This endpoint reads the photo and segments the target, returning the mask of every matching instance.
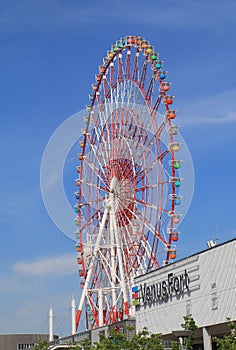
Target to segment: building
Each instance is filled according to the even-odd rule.
[[[64,345],[74,343],[78,343],[85,339],[86,338],[88,338],[91,342],[93,344],[100,341],[100,334],[102,334],[106,337],[109,337],[110,330],[114,328],[114,327],[121,332],[126,334],[127,338],[127,339],[131,339],[135,333],[135,320],[132,316],[131,318],[121,321],[114,323],[116,324],[107,325],[97,328],[92,329],[94,330],[89,330],[65,337],[60,338],[54,341],[55,349],[58,348],[59,350],[59,345]]]
[[[49,336],[48,334],[7,334],[5,335],[0,335],[0,349],[3,350],[22,350],[29,349],[31,348],[41,340],[47,340],[48,342]]]
[[[136,333],[146,327],[153,333],[162,333],[167,350],[171,348],[171,341],[176,340],[183,335],[181,325],[183,321],[183,316],[188,315],[194,318],[197,326],[195,344],[197,350],[215,350],[213,338],[222,336],[230,332],[227,317],[236,322],[236,239],[215,246],[210,244],[208,249],[168,265],[149,273],[135,278],[135,284],[133,288],[133,303],[135,307],[135,319],[133,318],[118,322],[115,326],[121,331],[127,333],[127,337],[132,337],[134,330],[129,331],[127,326],[136,326]],[[34,334],[18,334],[14,335],[0,335],[0,349],[9,350],[18,350],[29,349],[40,340],[48,340],[50,335]],[[99,341],[99,334],[109,335],[110,329],[115,325],[107,325],[102,327],[61,338],[55,339],[53,349],[58,350],[67,349],[70,343],[79,342],[85,338],[90,339],[92,343]]]
[[[229,332],[227,317],[236,322],[236,239],[217,245],[208,249],[161,268],[153,272],[135,278],[135,285],[133,289],[133,301],[136,311],[136,332],[146,327],[153,333],[162,333],[165,339],[175,339],[173,330],[182,330],[183,316],[187,315],[191,315],[194,319],[198,328],[196,334],[196,349],[210,350],[215,348],[212,339],[215,336],[221,336]]]

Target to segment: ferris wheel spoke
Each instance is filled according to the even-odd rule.
[[[123,79],[123,71],[122,58],[122,54],[120,53],[118,57],[118,69],[117,80],[119,84]]]
[[[130,79],[130,49],[128,46],[126,56],[125,75],[125,77],[128,82]]]
[[[115,205],[113,201],[112,205],[113,204],[111,208],[111,220],[113,225],[114,235],[116,246],[118,258],[118,260],[120,268],[120,276],[121,290],[123,295],[125,308],[124,310],[126,315],[128,316],[129,313],[128,308],[128,300],[127,293],[125,285],[125,278],[123,266],[123,262],[122,258],[120,241],[118,235],[117,227],[115,217]]]
[[[142,226],[146,228],[148,230],[153,231],[151,232],[155,233],[155,229],[154,228],[151,224],[151,223],[147,222],[149,221],[141,215],[143,217],[141,218],[137,215],[135,211],[133,211],[129,208],[127,208],[127,211],[141,223],[142,223]],[[140,213],[141,214],[142,214],[140,210],[139,212],[137,207],[136,206],[136,211]]]
[[[122,217],[123,229],[125,230],[125,234],[123,235],[123,239],[125,240],[127,248],[128,246],[133,247],[133,248],[138,258],[140,265],[140,260],[138,255],[138,251],[136,246],[134,243],[134,238],[132,238],[128,229],[127,225],[124,224],[124,218]],[[137,230],[134,226],[133,222],[128,218],[130,217],[126,217],[127,220],[132,229],[132,232],[135,238],[139,235],[138,234],[141,230],[139,224],[139,230]],[[134,268],[132,262],[132,258],[129,252],[128,257],[128,259],[130,263],[131,269],[132,272]],[[127,257],[125,256],[124,258],[124,262],[126,260],[127,262]],[[123,256],[124,254],[124,244],[123,246]],[[127,271],[129,277],[130,274],[130,273],[131,272]],[[122,242],[122,238],[121,236],[121,240]],[[129,240],[126,239],[128,238]]]
[[[150,148],[148,144],[143,144],[139,142],[138,142],[141,138],[143,134],[141,132],[138,137],[137,135],[137,141],[134,136],[134,138],[130,140],[133,150],[133,152],[132,152],[135,156],[136,159],[140,161],[145,158],[145,154],[146,155],[149,153],[149,156],[147,157],[150,157],[149,149],[150,151]],[[137,132],[138,128],[134,128],[134,130],[133,132],[135,137],[135,134]],[[147,140],[147,138],[144,139]]]
[[[155,105],[154,103],[152,114],[157,111],[159,107],[162,100],[162,95],[159,95],[156,100]]]
[[[139,88],[142,89],[144,88],[145,78],[146,80],[147,69],[147,65],[148,61],[146,59],[143,64],[142,71],[141,70],[141,75],[139,84]]]
[[[96,174],[96,176],[103,184],[104,180],[100,175],[99,169],[95,166],[95,164],[90,161],[86,156],[85,158],[86,164],[89,166],[92,171],[95,176]],[[100,167],[100,170],[105,178],[106,174],[102,167],[101,169]],[[107,190],[106,188],[102,188],[103,191]]]
[[[93,183],[91,182],[87,182],[86,180],[82,180],[81,183],[82,185],[86,186],[91,187],[100,191],[103,191],[108,193],[110,191],[107,188]],[[96,201],[99,201],[105,198],[99,198],[101,199],[96,199]]]
[[[147,166],[143,169],[142,169],[138,172],[136,174],[132,179],[133,180],[135,180],[137,185],[138,185],[140,181],[141,181],[146,177],[149,175],[149,174],[154,168],[157,164],[157,162],[153,162],[151,166]]]
[[[136,198],[136,202],[146,207],[153,209],[157,211],[161,211],[167,213],[168,213],[168,210],[163,209],[165,208],[155,206],[155,205],[150,204],[144,201],[140,200]]]
[[[132,81],[138,81],[139,78],[138,73],[139,73],[138,68],[139,65],[138,64],[139,53],[137,50],[134,58],[133,68],[132,75]]]
[[[162,161],[164,157],[168,155],[170,151],[168,149],[166,150],[158,156],[158,160]]]
[[[167,242],[161,235],[159,231],[155,229],[151,223],[147,221],[147,219],[143,217],[143,213],[140,211],[139,210],[140,215],[146,223],[148,230],[148,231],[152,232],[153,236],[156,240],[157,237],[165,246],[166,248],[167,246]]]
[[[116,279],[120,282],[119,276],[116,273],[116,269],[113,267],[111,265],[108,259],[109,258],[106,258],[104,254],[100,251],[100,255],[102,259],[105,262],[101,264],[103,265],[102,266],[106,274],[107,279],[111,282],[111,275],[114,275]]]
[[[150,146],[151,148],[153,141],[158,133],[160,132],[160,128],[163,128],[166,123],[162,123],[161,127],[159,128],[150,140],[145,146],[145,147],[142,152],[143,153],[140,153],[137,157],[137,159],[142,159],[143,156],[144,158],[145,153],[147,153]],[[162,153],[157,159],[161,159],[161,160],[170,152],[166,150],[164,150],[166,151]]]
[[[100,169],[102,170],[103,168],[101,161],[102,160],[105,165],[106,163],[106,161],[104,157],[101,152],[101,151],[98,147],[94,147],[94,146],[92,143],[90,148],[92,152],[96,162],[98,163]],[[85,162],[87,158],[88,160],[88,155],[87,155],[83,157]]]
[[[133,260],[132,264],[135,269],[136,273],[137,274],[141,273],[141,274],[145,271],[146,273],[147,269],[147,265],[143,247],[144,243],[142,239],[141,238],[136,248],[136,251],[134,255],[133,256]],[[146,252],[147,254],[147,251]],[[149,254],[148,255],[149,257]]]
[[[103,96],[104,102],[107,98],[109,93],[109,88],[107,80],[105,75],[104,74],[102,82],[103,90]]]
[[[139,221],[140,221],[147,230],[148,231],[152,232],[153,236],[154,237],[158,237],[160,238],[158,234],[153,226],[147,219],[147,218],[144,217],[142,212],[136,208],[137,213],[138,212],[140,216],[139,216],[133,211],[131,211],[128,207],[128,211]]]
[[[96,136],[96,139],[99,140],[102,136],[103,135],[100,131],[100,133],[98,132],[99,130],[98,128],[102,126],[101,122],[103,122],[101,119],[99,124],[99,122],[98,120],[99,125],[98,123],[98,126],[96,127],[94,127],[94,131]],[[88,135],[88,140],[90,141],[90,145],[94,144],[93,143],[93,139],[92,141]],[[106,149],[105,150],[106,156],[108,159],[108,154]],[[99,112],[98,116],[101,115]],[[105,142],[104,138],[102,141]],[[93,116],[95,115],[93,114],[92,114]]]
[[[127,220],[132,229],[133,239],[130,232],[128,229],[127,225],[125,225],[124,217],[122,216],[121,220],[123,224],[123,226],[122,226],[126,233],[121,239],[124,238],[124,239],[126,243],[127,247],[134,242],[134,238],[139,235],[137,234],[139,233],[134,226],[133,222],[132,222],[128,216],[125,217]]]
[[[100,197],[102,198],[92,200],[89,202],[83,202],[85,203],[81,204],[81,208],[87,206],[91,207],[94,206],[92,205],[97,203],[104,202],[106,198],[107,197]]]
[[[152,93],[154,86],[154,82],[155,78],[153,77],[152,77],[149,83],[145,97],[145,101],[146,100],[149,102],[151,98]]]
[[[86,220],[86,221],[84,225],[80,227],[80,231],[82,232],[83,231],[96,219],[97,219],[100,213],[100,210],[96,210],[94,214],[89,218],[91,219]],[[79,206],[82,207],[90,204],[84,203]]]
[[[136,188],[135,192],[138,193],[138,192],[142,192],[146,190],[156,188],[154,187],[158,187],[161,185],[157,183],[155,183],[151,185],[147,185],[147,184],[144,186]]]
[[[151,248],[150,244],[147,239],[147,241],[145,241],[141,240],[140,245],[142,248],[143,252],[143,256],[147,258],[145,260],[145,258],[143,259],[145,263],[145,267],[146,271],[150,268],[150,265],[149,265],[153,258],[153,252]]]

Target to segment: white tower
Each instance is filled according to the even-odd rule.
[[[53,309],[51,305],[49,312],[49,342],[53,341],[54,339],[53,334],[54,336],[53,323],[53,317],[54,319]]]
[[[75,317],[76,313],[76,303],[74,298],[72,295],[71,306],[71,320],[72,324],[71,322],[72,328],[71,333],[72,335],[76,334],[76,321]]]

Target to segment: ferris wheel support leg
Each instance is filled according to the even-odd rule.
[[[81,297],[79,305],[77,312],[76,319],[76,330],[78,327],[85,299],[87,293],[88,287],[91,277],[93,270],[93,265],[96,258],[97,253],[99,249],[102,234],[107,217],[108,212],[109,208],[110,207],[106,206],[104,212],[102,219],[101,226],[100,226],[98,235],[94,249],[93,255],[88,269],[85,283]]]
[[[121,289],[123,293],[124,303],[124,311],[126,316],[129,316],[129,306],[128,302],[127,291],[125,285],[125,280],[124,265],[121,252],[121,247],[118,234],[115,216],[115,203],[113,200],[111,211],[112,220],[114,229],[116,243],[117,253],[120,269],[121,285]]]
[[[112,307],[113,305],[112,313],[112,319],[113,321],[117,321],[116,298],[116,293],[115,284],[116,278],[115,273],[116,269],[115,266],[116,262],[115,245],[114,225],[114,218],[112,213],[112,209],[110,208],[109,214],[110,220],[110,230],[111,254],[111,269],[112,273],[111,278],[111,285],[112,291],[111,289],[112,297]]]

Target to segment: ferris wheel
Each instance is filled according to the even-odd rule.
[[[89,96],[91,102],[84,117],[85,125],[80,143],[81,151],[78,156],[79,163],[77,167],[78,177],[75,182],[78,188],[75,194],[78,201],[75,207],[76,214],[78,260],[82,291],[76,319],[77,327],[84,309],[86,320],[86,327],[97,327],[127,318],[133,313],[131,295],[134,277],[151,271],[167,264],[172,259],[176,258],[176,243],[179,234],[177,227],[181,219],[178,206],[181,202],[180,188],[181,182],[180,172],[181,160],[176,156],[181,144],[174,139],[178,132],[178,126],[171,124],[177,115],[172,106],[174,98],[169,92],[170,83],[166,81],[167,72],[163,70],[163,64],[150,42],[138,36],[126,36],[116,42],[103,60]]]

